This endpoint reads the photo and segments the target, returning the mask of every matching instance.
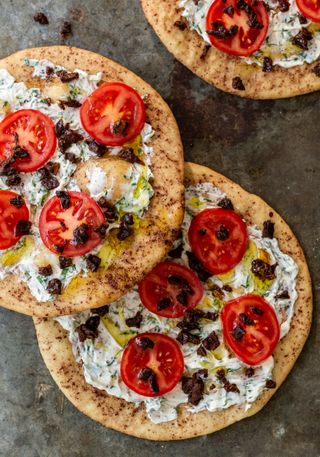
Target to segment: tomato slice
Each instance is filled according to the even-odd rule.
[[[159,264],[146,276],[139,285],[139,292],[140,298],[144,306],[152,312],[164,317],[174,318],[181,317],[186,311],[195,307],[200,301],[203,295],[203,286],[195,273],[186,267],[176,263],[167,261]]]
[[[36,170],[43,166],[53,155],[57,146],[57,141],[54,125],[50,118],[39,111],[28,109],[22,109],[8,115],[0,124],[0,162],[16,157],[13,167],[20,172],[31,172]],[[26,156],[21,158],[21,149]]]
[[[222,274],[234,268],[242,259],[246,250],[248,242],[247,228],[245,223],[238,214],[233,211],[220,208],[214,209],[207,209],[199,213],[191,222],[188,234],[190,244],[193,252],[207,270],[213,274]]]
[[[248,56],[254,53],[260,48],[266,37],[269,25],[269,15],[263,1],[255,0],[215,0],[212,4],[208,12],[206,20],[207,32],[212,45],[221,51],[236,56]]]
[[[280,326],[274,310],[262,297],[252,294],[248,294],[228,302],[224,307],[221,313],[221,317],[223,326],[223,332],[225,341],[238,358],[249,365],[258,365],[270,356],[273,352],[280,338]]]
[[[100,143],[109,146],[120,146],[134,139],[141,131],[144,125],[146,116],[144,102],[138,93],[131,87],[119,82],[114,82],[104,84],[94,91],[85,101],[82,106],[80,111],[81,121],[84,128],[90,136]]]
[[[17,225],[20,221],[29,221],[29,211],[22,197],[13,192],[5,190],[0,190],[0,250],[5,250],[16,244],[23,235],[17,235],[16,231]]]
[[[149,397],[155,397],[163,395],[173,389],[177,384],[181,378],[184,370],[184,361],[182,353],[177,342],[168,336],[162,334],[152,333],[144,333],[138,335],[129,342],[122,355],[120,371],[122,379],[128,388],[141,395]]]
[[[40,235],[47,248],[56,254],[62,254],[67,257],[81,256],[95,248],[101,241],[101,236],[96,230],[103,224],[105,224],[105,218],[103,212],[95,201],[85,193],[69,191],[68,194],[70,198],[69,206],[64,204],[61,199],[56,196],[48,200],[42,209],[39,220],[39,225]]]
[[[304,16],[314,22],[320,23],[320,0],[297,0],[296,2],[298,7],[302,14]]]

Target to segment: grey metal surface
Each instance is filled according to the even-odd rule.
[[[72,19],[74,34],[66,43],[99,52],[118,61],[134,71],[154,86],[170,104],[178,121],[184,142],[186,158],[212,167],[264,198],[280,212],[296,232],[305,250],[314,280],[317,307],[319,300],[320,249],[319,222],[320,214],[319,111],[320,93],[313,94],[288,100],[263,102],[243,100],[216,90],[194,76],[173,59],[156,37],[144,18],[138,0],[49,0],[28,2],[24,0],[0,0],[0,58],[22,48],[60,43],[59,29],[63,20]],[[82,415],[61,394],[51,378],[39,355],[31,319],[0,309],[0,457],[97,457],[126,455],[144,457],[154,455],[170,457],[204,455],[222,457],[320,457],[319,420],[320,413],[319,382],[319,320],[316,309],[311,335],[299,360],[286,382],[262,412],[255,416],[210,436],[177,443],[156,443],[139,440],[105,429]],[[48,13],[50,25],[46,27],[33,23],[32,16],[37,10]]]

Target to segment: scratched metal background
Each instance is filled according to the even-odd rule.
[[[220,92],[197,78],[176,61],[161,44],[147,23],[140,8],[139,0],[32,0],[0,0],[0,58],[23,48],[61,43],[59,29],[63,20],[70,19],[73,24],[74,34],[66,43],[104,54],[125,65],[154,86],[169,103],[178,121],[184,142],[186,159],[210,166],[262,197],[279,211],[296,232],[305,250],[313,276],[316,300],[315,305],[319,302],[320,244],[319,234],[320,198],[319,93],[281,101],[255,101],[245,100]],[[210,436],[182,442],[156,443],[139,440],[105,429],[82,415],[61,394],[51,378],[39,354],[31,319],[2,309],[0,315],[0,457],[96,457],[129,455],[143,457],[155,455],[170,457],[204,455],[222,457],[320,457],[319,422],[320,413],[319,384],[320,372],[318,318],[316,311],[310,338],[294,369],[280,390],[261,413]],[[50,25],[46,27],[34,23],[31,16],[40,10],[48,14]]]

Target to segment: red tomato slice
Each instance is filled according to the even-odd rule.
[[[191,222],[188,235],[190,244],[193,252],[207,270],[214,274],[222,274],[234,268],[242,259],[247,247],[248,241],[247,228],[245,223],[238,214],[233,211],[220,208],[214,209],[207,209],[199,213]]]
[[[296,2],[298,7],[302,14],[304,16],[314,22],[320,23],[320,0],[297,0]]]
[[[84,128],[90,136],[100,143],[109,146],[120,146],[136,138],[141,131],[144,125],[146,116],[144,102],[138,93],[131,87],[119,82],[114,82],[104,84],[94,91],[85,101],[82,106],[80,111],[81,121]]]
[[[129,342],[122,355],[120,371],[122,379],[128,388],[141,395],[148,397],[155,397],[163,395],[173,389],[177,384],[181,378],[184,370],[184,361],[182,353],[177,342],[168,336],[162,334],[152,333],[144,333],[138,335]]]
[[[28,153],[28,157],[24,158],[17,158],[14,163],[14,168],[20,172],[31,172],[36,170],[43,166],[52,156],[56,150],[57,142],[54,125],[50,118],[39,111],[28,109],[23,109],[8,115],[0,124],[0,162],[11,158],[14,154],[14,149],[17,145]]]
[[[68,192],[70,199],[70,206],[64,209],[60,199],[56,196],[47,201],[41,212],[39,220],[39,225],[40,235],[47,248],[56,254],[62,254],[67,257],[73,257],[83,255],[95,248],[101,241],[101,237],[95,230],[103,224],[105,224],[105,218],[103,213],[97,203],[85,193],[77,192]],[[84,228],[83,224],[87,226],[84,231],[81,242],[76,240],[75,231],[80,227]]]
[[[1,190],[0,193],[0,250],[7,249],[14,245],[20,240],[21,236],[16,236],[16,228],[19,221],[23,220],[28,221],[29,219],[29,211],[23,199],[17,194],[13,192],[5,190]],[[13,199],[17,199],[21,201],[20,205],[16,206],[9,201]]]
[[[184,314],[186,310],[194,308],[200,301],[203,295],[203,287],[197,276],[189,268],[173,262],[162,262],[155,267],[142,281],[139,285],[139,292],[140,298],[144,306],[152,312],[164,317],[175,318],[180,317]]]
[[[258,365],[270,356],[273,352],[280,338],[280,328],[278,320],[274,310],[262,297],[253,294],[249,294],[230,301],[224,307],[221,316],[223,327],[223,332],[225,341],[238,358],[249,365]]]
[[[232,55],[241,56],[248,56],[254,53],[260,48],[266,37],[269,25],[269,16],[265,5],[263,1],[255,0],[215,0],[212,4],[208,12],[206,22],[207,31],[212,45],[221,51]]]

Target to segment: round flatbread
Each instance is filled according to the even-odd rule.
[[[320,78],[311,70],[316,64],[304,64],[288,69],[276,66],[271,73],[265,73],[256,65],[249,65],[239,58],[221,52],[212,46],[206,54],[207,43],[195,32],[186,27],[183,31],[173,24],[177,21],[181,21],[181,13],[178,8],[178,0],[141,0],[144,12],[150,24],[169,51],[183,64],[200,77],[222,90],[244,97],[256,99],[266,99],[285,98],[320,90]],[[232,81],[234,77],[240,77],[246,90],[237,90],[232,87]]]
[[[29,87],[37,86],[43,89],[47,82],[32,77],[32,68],[23,64],[25,58],[44,59],[65,67],[69,71],[79,68],[91,74],[103,72],[102,81],[121,81],[135,88],[140,94],[145,95],[147,120],[152,126],[155,132],[152,142],[153,152],[151,168],[153,175],[152,186],[155,193],[143,218],[143,224],[128,241],[123,242],[120,252],[109,267],[99,269],[98,273],[90,273],[85,277],[77,277],[63,292],[52,301],[38,302],[30,292],[28,285],[12,274],[6,276],[0,283],[0,301],[2,306],[25,314],[42,317],[76,313],[82,310],[101,306],[107,302],[112,302],[139,281],[165,255],[179,232],[184,213],[183,162],[183,150],[177,124],[168,106],[156,91],[136,75],[118,64],[100,55],[85,50],[62,46],[56,46],[23,50],[0,61],[0,68],[6,68],[19,82],[23,82]],[[85,188],[85,180],[80,176],[80,180]]]
[[[265,405],[275,392],[276,389],[266,391],[254,402],[249,410],[245,411],[243,406],[233,406],[227,409],[211,413],[207,411],[194,414],[188,413],[184,407],[180,407],[178,419],[157,425],[149,421],[143,407],[136,408],[133,404],[109,395],[103,391],[86,384],[81,367],[75,360],[67,334],[58,323],[48,319],[34,319],[41,355],[57,384],[71,402],[82,412],[107,427],[141,438],[156,440],[176,440],[190,438],[214,432],[244,418],[255,414]],[[274,354],[275,364],[273,376],[278,388],[289,373],[301,351],[309,332],[312,314],[312,295],[311,282],[307,264],[302,250],[292,231],[279,215],[260,198],[247,192],[239,186],[223,176],[205,167],[190,163],[185,165],[186,185],[208,182],[212,183],[226,193],[232,200],[236,211],[243,215],[247,222],[262,227],[264,221],[271,218],[275,225],[275,235],[283,252],[289,254],[298,263],[299,271],[297,282],[298,299],[295,304],[295,309],[290,331],[279,343]]]

